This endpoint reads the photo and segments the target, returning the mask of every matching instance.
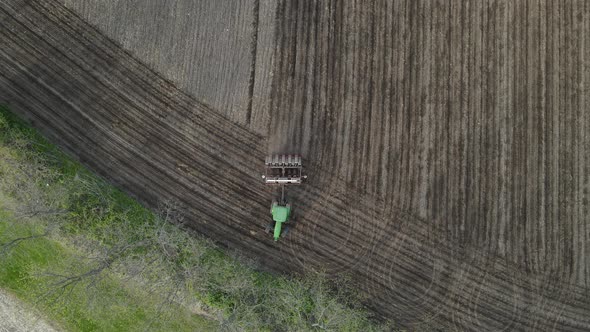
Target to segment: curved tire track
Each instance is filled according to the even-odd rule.
[[[459,224],[451,224],[467,215],[437,196],[420,197],[424,179],[431,176],[437,180],[429,187],[439,191],[446,187],[469,185],[451,176],[443,177],[440,170],[469,168],[447,156],[435,161],[427,151],[444,150],[461,137],[435,137],[431,147],[416,145],[429,131],[451,133],[449,123],[471,121],[448,114],[423,113],[432,120],[448,118],[429,127],[418,127],[411,117],[414,109],[426,104],[418,92],[426,79],[435,88],[452,72],[425,64],[426,56],[417,53],[425,47],[435,51],[441,40],[419,29],[428,28],[426,18],[444,26],[438,13],[458,8],[418,2],[374,2],[369,10],[361,11],[359,2],[333,3],[326,7],[305,1],[283,2],[279,7],[275,61],[277,73],[273,88],[269,138],[283,148],[301,149],[309,156],[310,182],[288,192],[298,209],[296,231],[278,246],[261,231],[267,218],[270,190],[259,182],[260,162],[268,151],[261,136],[233,122],[177,89],[58,3],[44,0],[16,1],[0,3],[0,78],[0,102],[8,102],[11,108],[30,119],[42,131],[98,173],[154,208],[162,200],[172,199],[183,203],[192,227],[222,243],[258,258],[268,270],[287,272],[326,268],[332,275],[349,274],[368,296],[367,304],[382,317],[391,318],[403,327],[472,330],[524,329],[529,330],[581,330],[590,328],[588,289],[578,283],[556,282],[541,271],[527,272],[520,264],[461,236]],[[388,38],[397,38],[410,44],[410,35],[417,40],[402,56],[412,60],[400,67],[374,54],[394,45]],[[405,77],[399,81],[400,91],[391,91],[393,85],[384,77],[376,77],[384,67]],[[401,113],[380,112],[376,105],[405,105]],[[461,63],[459,58],[447,59],[451,47],[442,45],[439,61]],[[424,204],[447,217],[432,219],[420,209]],[[395,24],[400,26],[380,36],[379,24]],[[451,152],[460,156],[472,153],[469,147],[457,146]],[[407,21],[396,22],[382,13],[397,12]],[[466,87],[463,79],[451,75],[448,84]],[[448,168],[419,169],[425,160]],[[367,128],[352,126],[352,121],[363,121],[364,115],[369,117]],[[437,98],[447,98],[436,88],[430,102],[441,103]],[[393,185],[383,187],[377,177],[391,179]],[[432,72],[413,72],[422,63]],[[405,139],[410,144],[406,150],[396,151]],[[331,135],[342,131],[351,133],[348,138]],[[489,8],[481,14],[492,15],[496,9]],[[460,15],[467,15],[467,8],[459,6]],[[296,123],[293,133],[286,123]]]

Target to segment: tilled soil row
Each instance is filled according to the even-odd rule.
[[[310,177],[307,185],[288,191],[289,199],[295,204],[297,225],[288,238],[276,245],[262,230],[268,219],[268,203],[273,192],[259,182],[260,165],[267,151],[264,138],[227,119],[185,94],[144,66],[62,6],[52,1],[10,1],[0,5],[0,58],[0,102],[8,102],[11,108],[29,119],[53,140],[94,170],[153,208],[167,199],[182,203],[192,227],[220,242],[258,259],[264,268],[284,272],[303,272],[310,269],[327,269],[332,275],[349,274],[369,298],[366,303],[381,316],[393,319],[402,326],[470,329],[474,330],[509,328],[577,330],[590,327],[588,311],[590,304],[584,288],[559,284],[548,278],[522,272],[519,267],[494,258],[483,258],[477,250],[458,243],[444,241],[445,227],[432,227],[429,222],[391,204],[373,191],[365,192],[333,175],[332,162],[319,158],[309,163]],[[304,118],[298,128],[306,127]],[[320,150],[324,142],[316,141]],[[320,8],[308,4],[306,8]]]
[[[590,105],[590,94],[586,83],[590,78],[590,8],[579,1],[511,1],[386,1],[342,2],[286,1],[279,6],[272,105],[273,115],[269,138],[277,147],[297,150],[338,176],[357,191],[367,192],[404,211],[409,211],[430,223],[433,228],[447,228],[449,241],[455,241],[498,255],[530,272],[560,274],[563,279],[587,287],[590,279],[590,258],[587,244],[590,240],[590,169],[587,161],[590,157],[590,123],[585,111]]]
[[[539,1],[507,2],[352,1],[344,2],[283,1],[278,9],[275,78],[273,93],[273,116],[269,139],[272,151],[287,148],[303,152],[312,162],[314,173],[320,168],[328,195],[350,194],[342,210],[347,212],[358,207],[358,196],[373,197],[384,209],[361,209],[379,216],[373,224],[355,216],[338,217],[348,228],[337,243],[325,241],[347,254],[354,253],[360,261],[376,256],[375,265],[388,261],[376,251],[402,253],[392,260],[400,260],[399,271],[390,266],[391,282],[403,290],[380,296],[382,303],[403,308],[396,312],[409,321],[449,320],[449,324],[465,324],[473,329],[510,327],[552,329],[551,322],[561,314],[561,301],[568,300],[569,289],[583,299],[587,291],[588,270],[587,247],[588,205],[585,201],[589,173],[583,162],[589,157],[590,137],[584,133],[588,125],[582,110],[588,99],[577,87],[590,77],[590,72],[571,69],[589,67],[579,40],[586,40],[590,19],[588,8],[572,2],[560,3]],[[333,223],[310,217],[309,229],[334,228]],[[552,301],[526,299],[545,287],[541,293],[552,294]],[[390,227],[410,238],[399,238],[387,232]],[[580,305],[573,315],[586,316],[588,312]],[[373,265],[367,271],[382,273],[385,268]],[[549,311],[552,318],[537,316],[536,311]],[[337,206],[332,203],[322,203],[324,209]],[[559,179],[576,180],[565,186]],[[361,238],[363,245],[355,245],[355,238]],[[564,32],[572,38],[558,39]],[[418,293],[413,283],[423,285]],[[454,302],[469,306],[466,310]]]
[[[283,1],[279,6],[272,101],[273,115],[269,132],[270,151],[289,149],[300,151],[311,160],[314,173],[322,169],[331,181],[341,181],[337,187],[352,193],[342,208],[345,212],[356,208],[358,196],[373,197],[385,208],[375,210],[382,225],[373,225],[353,215],[337,219],[351,227],[336,246],[363,257],[385,246],[388,253],[409,249],[397,258],[405,262],[395,274],[407,273],[407,284],[395,282],[403,291],[386,295],[392,307],[408,301],[398,315],[410,321],[428,320],[451,317],[476,329],[487,327],[551,328],[551,319],[520,317],[528,312],[545,311],[560,312],[560,299],[566,299],[571,284],[581,299],[587,293],[590,275],[588,199],[590,140],[584,109],[588,106],[588,89],[579,89],[590,77],[589,48],[590,10],[580,2],[520,1],[375,1]],[[507,285],[529,283],[528,291],[550,287],[554,301],[528,302],[528,293],[516,291]],[[354,233],[365,226],[369,232],[392,227],[410,238],[400,238],[387,233],[360,238],[364,246],[354,246]],[[422,284],[423,292],[407,289],[411,283]],[[469,306],[470,310],[459,309],[455,301]],[[367,270],[378,273],[384,268],[373,266]],[[331,196],[329,182],[321,188]],[[575,314],[588,315],[582,306]],[[325,203],[322,208],[337,207],[332,203]],[[404,243],[421,238],[417,245]],[[523,308],[535,302],[538,308]],[[441,268],[452,262],[458,266]],[[449,278],[448,273],[462,275]]]

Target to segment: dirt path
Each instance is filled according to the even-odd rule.
[[[590,330],[590,300],[587,283],[588,170],[584,163],[590,156],[586,116],[582,111],[590,99],[583,83],[589,80],[588,49],[575,44],[579,38],[590,44],[590,8],[569,2],[561,8],[533,1],[514,7],[507,2],[461,2],[376,1],[359,11],[360,2],[331,2],[285,1],[279,6],[271,110],[267,137],[233,121],[181,91],[57,2],[41,0],[0,2],[0,86],[0,100],[30,120],[48,136],[93,169],[150,206],[171,198],[185,205],[192,227],[216,240],[256,258],[269,270],[287,272],[326,269],[333,275],[350,274],[368,298],[367,304],[378,314],[410,329],[505,330]],[[259,182],[260,165],[269,150],[300,149],[309,157],[310,178],[308,184],[287,193],[295,205],[298,224],[288,239],[276,244],[263,233],[271,192]],[[533,21],[530,28],[507,29],[511,23]],[[565,24],[552,16],[562,12]]]
[[[50,325],[33,310],[22,303],[12,295],[0,289],[0,332],[29,332],[38,331],[49,332],[58,331]]]

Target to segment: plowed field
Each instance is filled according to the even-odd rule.
[[[153,208],[170,198],[183,204],[192,227],[226,245],[258,259],[263,267],[276,272],[304,272],[310,269],[326,269],[331,275],[349,274],[367,296],[367,305],[378,314],[412,330],[590,330],[590,114],[590,6],[583,1],[283,1],[277,4],[272,36],[254,18],[250,45],[256,45],[246,61],[247,89],[238,93],[245,102],[238,113],[231,113],[220,96],[232,91],[214,91],[211,104],[202,102],[210,92],[182,85],[178,78],[159,74],[143,55],[126,51],[112,33],[109,38],[65,6],[50,0],[5,0],[0,3],[0,101],[24,117],[85,164]],[[298,222],[288,238],[276,244],[263,232],[273,191],[262,184],[258,175],[267,152],[302,152],[310,175],[306,185],[287,191]],[[253,13],[265,12],[264,2]]]

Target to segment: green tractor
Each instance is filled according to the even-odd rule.
[[[286,202],[284,193],[286,185],[294,185],[301,184],[303,179],[308,176],[302,174],[302,168],[301,157],[298,155],[272,155],[267,157],[265,162],[266,172],[262,177],[268,185],[277,185],[281,186],[281,197],[280,201],[273,200],[270,210],[272,217],[272,221],[266,226],[266,233],[273,233],[274,240],[277,241],[282,236],[284,237],[289,231],[289,226],[284,224],[289,224],[292,216],[292,211],[291,204]]]
[[[273,201],[271,207],[270,211],[272,216],[272,221],[267,227],[267,232],[273,230],[273,237],[276,242],[280,236],[284,236],[288,233],[289,229],[289,225],[282,226],[289,223],[289,218],[291,215],[291,205],[287,203],[280,204],[276,201]]]

